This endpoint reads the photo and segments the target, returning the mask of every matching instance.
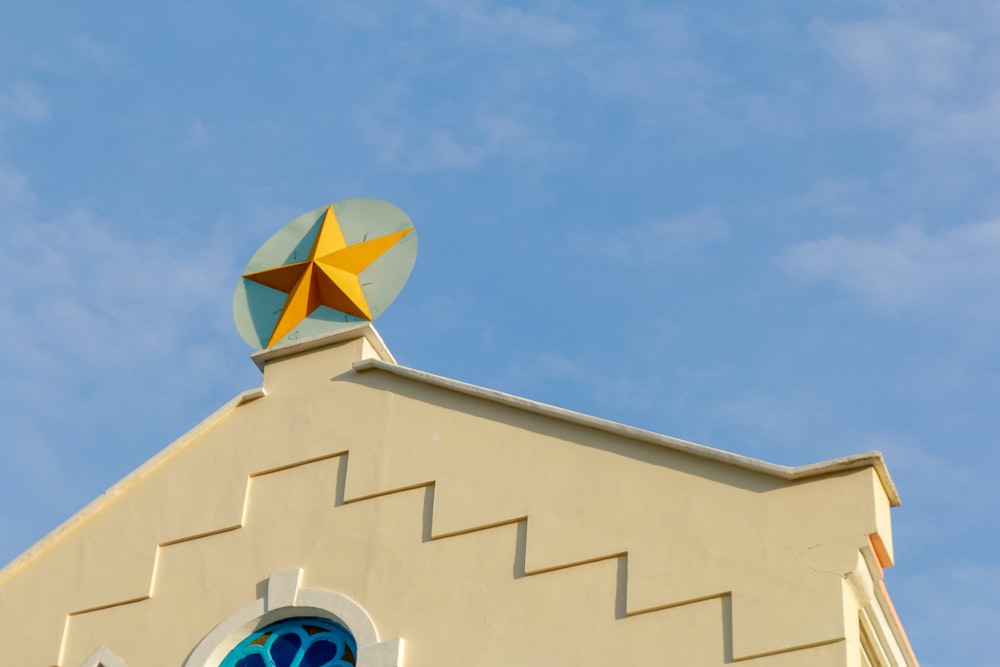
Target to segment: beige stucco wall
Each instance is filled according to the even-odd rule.
[[[259,584],[275,571],[302,567],[304,586],[346,594],[368,611],[382,636],[404,638],[406,667],[461,665],[663,664],[720,665],[737,658],[767,666],[858,664],[856,593],[844,584],[877,533],[891,554],[887,494],[874,468],[864,467],[796,482],[628,437],[380,371],[354,372],[351,362],[378,354],[366,338],[268,362],[264,376],[265,396],[229,407],[0,574],[0,648],[2,664],[77,666],[100,645],[107,645],[130,665],[179,665],[205,634],[234,611],[259,597]]]

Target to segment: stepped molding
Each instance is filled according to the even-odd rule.
[[[422,542],[451,539],[472,533],[516,525],[516,542],[513,578],[532,577],[616,559],[618,568],[615,602],[615,618],[619,620],[699,603],[718,598],[722,601],[724,612],[723,628],[726,662],[740,662],[819,647],[845,640],[840,637],[748,655],[733,655],[731,591],[723,590],[637,609],[628,609],[629,551],[600,554],[587,558],[530,569],[526,567],[529,516],[519,516],[438,534],[433,531],[435,480],[425,481],[351,498],[343,497],[350,452],[343,450],[281,465],[249,474],[245,488],[241,523],[170,540],[158,545],[147,591],[143,594],[70,612],[63,630],[62,643],[66,642],[74,617],[115,607],[145,602],[154,596],[160,551],[175,545],[208,539],[245,527],[252,491],[252,480],[340,457],[342,462],[336,483],[336,500],[333,507],[371,501],[391,495],[424,489]],[[226,642],[242,636],[261,621],[278,620],[296,609],[318,609],[348,627],[362,646],[369,647],[362,653],[372,655],[371,667],[401,667],[402,639],[380,641],[370,617],[353,601],[335,592],[300,588],[302,570],[297,569],[273,573],[267,580],[266,594],[233,613],[208,634],[190,655],[183,667],[207,667],[236,644]],[[124,662],[86,663],[86,667],[125,667]]]

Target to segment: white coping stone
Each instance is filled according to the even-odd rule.
[[[875,469],[892,507],[901,505],[898,492],[886,466],[881,452],[871,451],[801,466],[783,466],[607,420],[490,389],[375,359],[363,359],[353,363],[352,367],[357,372],[380,370],[411,380],[509,406],[514,408],[630,438],[741,468],[791,481],[870,467]]]

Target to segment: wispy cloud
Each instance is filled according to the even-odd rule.
[[[922,497],[920,513],[908,518],[910,530],[918,529],[925,537],[948,535],[949,531],[960,531],[962,523],[973,523],[986,518],[992,492],[992,465],[985,465],[994,457],[981,455],[976,461],[958,454],[960,449],[941,442],[923,440],[916,436],[889,432],[869,433],[858,441],[864,449],[882,451],[897,483],[905,489],[937,489],[932,503]],[[945,526],[940,523],[949,516],[953,517],[951,524]]]
[[[373,61],[381,91],[358,103],[355,123],[382,163],[413,172],[470,171],[493,159],[511,159],[534,168],[572,156],[578,144],[572,133],[591,131],[609,113],[620,119],[628,132],[670,133],[681,143],[696,140],[699,147],[729,142],[745,123],[773,122],[773,106],[759,98],[740,98],[725,92],[715,69],[698,56],[699,37],[680,13],[619,11],[567,10],[551,14],[483,3],[435,3],[440,17],[434,42],[402,40],[407,72],[377,70],[382,64]],[[411,84],[411,71],[433,75],[420,88]],[[458,50],[465,55],[460,63],[451,56]]]
[[[924,97],[954,90],[961,82],[974,54],[973,45],[966,39],[955,33],[906,21],[869,19],[840,25],[817,24],[816,31],[824,39],[830,55],[855,76],[873,88],[882,91],[918,97]]]
[[[831,218],[838,219],[864,217],[877,208],[878,200],[875,185],[856,178],[846,179],[835,179],[823,178],[809,184],[803,191],[789,199],[783,206],[784,211],[794,216],[797,221],[809,220],[818,226],[826,225]]]
[[[729,399],[711,407],[713,419],[729,422],[738,431],[748,433],[748,440],[758,440],[760,449],[787,447],[791,443],[801,443],[803,436],[809,432],[811,423],[817,417],[805,410],[801,395],[794,400],[770,395],[757,394]]]
[[[582,362],[554,352],[547,352],[536,355],[525,362],[508,367],[507,380],[499,383],[515,393],[532,396],[544,396],[546,387],[572,385],[583,394],[583,399],[602,407],[612,413],[626,413],[633,416],[657,406],[665,393],[658,379],[616,376],[589,363]],[[564,402],[553,401],[571,409],[579,409],[579,405],[568,405]]]
[[[636,14],[626,14],[620,19],[619,38],[589,45],[588,51],[579,55],[576,61],[583,75],[597,94],[631,106],[643,122],[654,125],[679,121],[681,117],[708,113],[709,91],[717,82],[714,72],[696,56],[696,36],[680,13],[647,12]]]
[[[0,202],[2,202],[2,211],[9,221],[13,221],[32,212],[36,206],[35,198],[32,192],[29,180],[22,171],[0,160]]]
[[[440,118],[423,120],[417,119],[402,120],[400,108],[383,107],[378,113],[360,115],[358,121],[364,137],[371,144],[382,163],[416,173],[473,170],[489,160],[507,158],[523,161],[530,160],[536,165],[550,162],[568,151],[567,146],[547,136],[535,126],[514,113],[503,114],[495,110],[462,110],[459,117],[449,121]]]
[[[39,123],[49,120],[51,116],[51,109],[40,88],[32,83],[23,81],[11,83],[4,91],[0,92],[0,118],[4,117],[32,123]]]
[[[186,150],[196,150],[201,148],[208,144],[210,140],[210,134],[208,129],[204,122],[200,119],[192,122],[188,127],[183,138],[182,145]]]
[[[115,58],[113,49],[88,35],[78,35],[74,41],[76,51],[80,58],[87,62],[94,64],[99,69],[103,71],[107,70],[114,64]]]
[[[432,4],[441,14],[442,18],[456,24],[461,38],[475,40],[489,39],[508,45],[512,43],[562,47],[578,42],[584,32],[580,26],[555,16],[508,6],[494,7],[482,2],[455,2],[438,0]]]
[[[855,107],[869,110],[875,119],[893,130],[909,134],[915,141],[941,147],[958,144],[983,149],[994,149],[1000,139],[1000,55],[989,40],[970,25],[940,28],[914,17],[894,19],[869,19],[846,23],[815,23],[813,32],[830,60],[865,92]]]
[[[706,246],[728,240],[732,234],[727,222],[710,212],[703,211],[686,216],[618,228],[607,234],[582,233],[573,237],[571,244],[579,253],[589,256],[619,262],[666,263],[690,257]]]
[[[866,298],[882,306],[908,307],[943,296],[961,298],[1000,290],[1000,220],[958,226],[936,233],[928,233],[915,226],[901,226],[885,236],[850,238],[835,236],[794,245],[785,252],[781,260],[785,269],[797,279],[828,283]]]
[[[154,442],[134,442],[157,432],[155,425],[210,391],[227,374],[228,359],[211,348],[220,342],[219,330],[229,326],[227,314],[236,267],[231,244],[223,233],[202,229],[196,237],[157,220],[132,220],[130,225],[119,224],[78,203],[58,208],[40,207],[26,174],[9,163],[0,163],[0,195],[0,220],[0,276],[0,317],[6,340],[18,354],[5,356],[0,381],[0,419],[4,433],[0,456],[0,483],[8,500],[28,488],[47,497],[49,524],[15,525],[20,530],[49,528],[125,470],[167,443],[176,432],[153,436]],[[40,534],[12,536],[19,549]]]
[[[117,229],[83,208],[60,211],[52,220],[17,221],[6,234],[0,257],[0,272],[18,279],[6,282],[0,292],[0,310],[16,337],[29,341],[45,341],[49,355],[73,355],[77,364],[91,362],[105,357],[123,359],[122,340],[145,350],[170,346],[187,337],[184,329],[197,325],[200,314],[209,310],[230,288],[228,277],[235,273],[235,261],[223,238],[212,240],[184,238],[184,234],[137,238]]]

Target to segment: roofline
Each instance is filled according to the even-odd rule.
[[[219,408],[140,466],[129,473],[26,550],[16,557],[0,570],[0,584],[34,557],[75,527],[85,521],[109,502],[126,491],[160,464],[241,406],[264,396],[263,388],[254,388],[242,392]]]
[[[464,382],[374,359],[365,359],[352,363],[355,372],[384,371],[400,377],[552,418],[640,441],[751,471],[790,481],[809,479],[851,470],[874,468],[892,507],[900,506],[900,499],[881,452],[875,450],[801,466],[786,466],[772,463],[641,429]]]
[[[875,470],[892,507],[900,506],[900,499],[881,452],[875,450],[801,466],[783,466],[592,416],[464,382],[397,365],[381,337],[369,322],[337,331],[254,353],[251,357],[261,370],[271,360],[364,336],[380,356],[390,361],[369,358],[354,362],[352,366],[355,372],[385,371],[400,377],[517,409],[644,442],[705,459],[789,481],[796,481],[870,467]],[[255,388],[239,394],[88,504],[0,569],[0,582],[6,579],[36,555],[95,512],[173,454],[240,406],[264,396],[263,388]]]

